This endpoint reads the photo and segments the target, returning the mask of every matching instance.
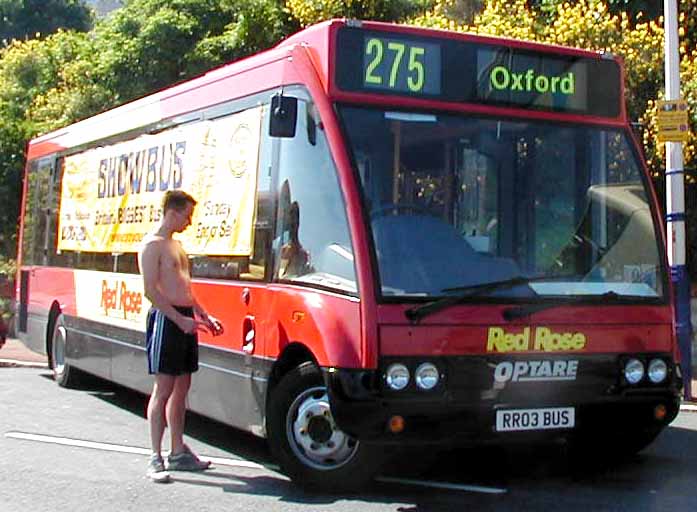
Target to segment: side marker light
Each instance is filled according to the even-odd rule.
[[[395,433],[400,433],[404,430],[405,426],[405,421],[403,417],[398,415],[390,417],[388,424],[388,428],[390,432]]]
[[[660,404],[654,408],[654,415],[655,419],[659,421],[663,421],[666,417],[667,415],[667,410],[665,406],[666,405]]]

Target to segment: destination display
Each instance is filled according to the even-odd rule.
[[[346,91],[408,96],[449,102],[485,104],[506,107],[562,112],[613,118],[620,116],[621,80],[619,65],[613,60],[589,58],[550,52],[539,52],[506,46],[379,31],[369,31],[354,27],[344,27],[339,30],[336,43],[335,80],[339,89]]]

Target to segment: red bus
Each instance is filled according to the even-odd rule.
[[[195,291],[204,307],[225,324],[225,336],[200,335],[200,370],[194,377],[189,406],[193,411],[267,438],[284,471],[302,485],[335,488],[359,484],[379,471],[383,446],[480,441],[564,440],[603,455],[639,451],[677,416],[682,385],[664,240],[657,203],[625,110],[622,62],[612,55],[519,41],[372,22],[333,20],[305,29],[274,48],[30,141],[24,186],[17,291],[19,336],[31,349],[47,353],[58,385],[73,385],[85,371],[147,393],[150,388],[143,337],[147,307],[135,259],[140,240],[159,223],[161,194],[172,187],[186,190],[199,201],[191,227],[179,237],[190,258]]]

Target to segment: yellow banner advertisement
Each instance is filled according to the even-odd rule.
[[[118,253],[137,252],[142,238],[157,228],[161,219],[161,201],[166,190],[181,189],[192,195],[198,202],[189,228],[178,236],[186,252],[193,255],[247,255],[251,254],[261,121],[261,107],[216,120],[202,122],[152,135],[144,135],[132,140],[91,150],[65,158],[63,174],[59,220],[58,250]]]

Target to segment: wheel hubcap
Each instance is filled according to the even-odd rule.
[[[66,331],[65,327],[61,325],[56,328],[54,335],[52,346],[52,354],[53,368],[56,375],[60,375],[63,373],[65,365],[65,349]]]
[[[297,397],[289,409],[287,419],[287,433],[290,445],[295,454],[305,464],[315,468],[324,470],[335,469],[345,464],[353,457],[358,447],[358,442],[339,429],[333,419],[331,412],[327,393],[325,387],[315,387],[307,390]]]

